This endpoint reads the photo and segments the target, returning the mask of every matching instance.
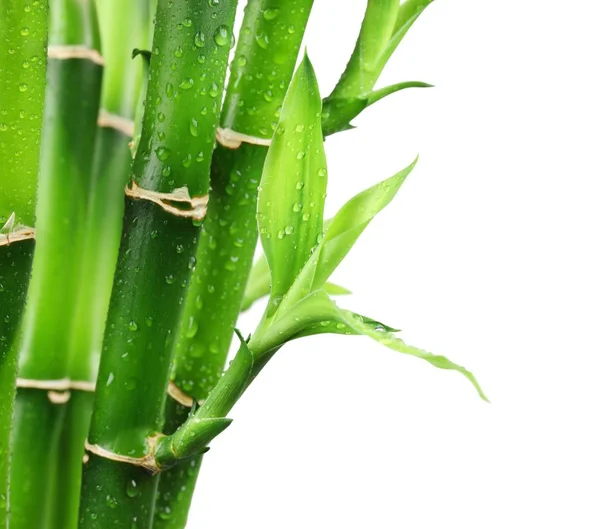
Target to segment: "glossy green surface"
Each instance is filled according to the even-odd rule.
[[[55,527],[53,523],[54,516],[56,487],[56,476],[58,472],[61,430],[66,409],[65,406],[53,404],[49,399],[46,392],[33,389],[19,389],[15,407],[15,423],[14,448],[11,477],[11,506],[9,528],[36,528],[43,529]]]
[[[176,340],[173,379],[181,389],[196,399],[204,399],[217,382],[223,370],[251,267],[257,240],[256,213],[257,190],[267,150],[263,147],[244,144],[234,151],[218,147],[213,160],[209,209],[196,257],[196,267],[186,299],[184,311]],[[251,0],[247,5],[232,66],[221,122],[222,126],[244,133],[264,138],[271,137],[278,119],[278,112],[290,82],[312,5],[313,0]],[[161,474],[155,529],[184,529],[201,460],[197,457]],[[174,404],[167,409],[167,423],[173,430],[188,413]]]
[[[2,166],[0,189],[0,230],[14,212],[17,223],[33,226],[38,173],[41,130],[46,74],[47,12],[48,6],[45,0],[34,5],[24,0],[0,0],[0,162]],[[17,350],[15,342],[15,334],[23,311],[33,255],[34,242],[30,240],[0,247],[0,528],[4,529],[8,526],[10,454],[10,441],[15,393],[15,380],[17,373]]]
[[[143,130],[133,168],[134,179],[144,188],[166,192],[185,186],[193,197],[208,193],[210,167],[229,51],[233,42],[232,28],[237,0],[223,0],[219,2],[173,1],[160,0],[158,5],[143,126]]]
[[[407,0],[401,3],[396,0],[369,0],[359,35],[354,50],[346,68],[336,86],[329,97],[351,99],[368,94],[373,88],[387,62],[406,33],[423,11],[434,0]]]
[[[38,172],[42,117],[46,75],[47,10],[48,6],[45,0],[34,5],[24,0],[0,0],[0,159],[2,163],[2,183],[0,187],[0,228],[12,213],[16,213],[17,222],[30,226],[34,226],[34,214]]]
[[[89,440],[119,454],[138,457],[147,451],[146,439],[162,429],[164,407],[174,338],[189,277],[195,264],[194,256],[200,228],[189,219],[174,216],[149,201],[126,199],[124,228],[107,324]],[[132,178],[145,189],[169,191],[186,186],[192,196],[208,193],[209,173],[228,55],[232,42],[232,27],[236,1],[198,3],[191,0],[161,0],[158,5],[142,135],[132,170]],[[129,465],[100,461],[93,456],[85,470],[80,523],[81,528],[103,527],[110,523],[114,527],[129,527],[134,517],[139,529],[150,527],[158,478]],[[100,508],[94,490],[97,485],[113,490],[115,502]],[[140,493],[131,498],[126,492],[132,481],[139,485]],[[130,507],[112,509],[113,504]]]
[[[314,0],[251,0],[247,4],[235,54],[222,117],[222,126],[246,134],[262,138],[271,138],[278,122],[280,108],[295,66],[299,48]]]
[[[70,377],[71,364],[75,355],[73,335],[77,325],[77,304],[82,278],[81,262],[91,179],[91,170],[102,74],[102,67],[87,59],[50,59],[48,66],[38,203],[36,210],[36,247],[26,309],[19,338],[20,347],[19,376],[26,379],[56,380]],[[45,390],[26,390],[17,393],[17,408],[21,406],[21,399],[29,398],[28,413],[18,414],[13,426],[14,462],[11,473],[12,509],[10,520],[10,529],[54,529],[54,514],[48,509],[38,509],[37,505],[50,505],[54,511],[62,512],[70,499],[58,492],[57,477],[65,478],[68,474],[58,471],[60,457],[58,439],[62,434],[66,405],[50,403]],[[70,0],[53,3],[50,18],[50,45],[60,44],[97,46],[97,35],[94,30],[95,18],[93,3],[88,1]],[[44,474],[42,479],[33,479],[27,463],[34,460]],[[39,421],[43,428],[32,434]],[[29,393],[38,393],[35,398],[27,397]]]
[[[5,529],[8,525],[10,453],[10,442],[15,394],[15,381],[17,373],[17,350],[15,342],[15,334],[24,308],[27,288],[33,255],[34,241],[30,240],[0,248],[0,527]]]

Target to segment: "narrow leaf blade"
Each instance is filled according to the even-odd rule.
[[[344,205],[331,221],[322,241],[322,246],[313,281],[313,290],[318,289],[324,284],[355,243],[374,217],[389,204],[417,163],[416,159],[412,164],[392,177],[358,194]]]

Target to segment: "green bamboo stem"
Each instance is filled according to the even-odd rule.
[[[65,416],[64,402],[66,394],[54,395],[46,389],[31,387],[40,382],[69,379],[72,354],[71,342],[81,269],[80,263],[95,132],[98,109],[102,68],[95,55],[90,59],[69,57],[70,46],[79,46],[94,50],[99,49],[93,3],[76,0],[61,0],[52,3],[49,36],[50,54],[44,118],[39,194],[36,212],[37,222],[36,249],[27,306],[20,335],[20,356],[19,377],[28,381],[28,386],[18,389],[13,437],[14,449],[11,476],[11,529],[35,527],[41,529],[53,527],[54,512],[66,498],[61,494],[55,496],[53,492],[59,484],[55,481],[62,471],[58,468],[59,442]]]
[[[175,342],[175,356],[171,379],[180,390],[195,400],[203,400],[218,381],[223,370],[251,267],[257,241],[256,210],[257,191],[267,151],[267,147],[243,143],[237,150],[218,146],[214,155],[211,179],[211,195],[208,212],[196,257],[196,264]],[[251,0],[247,5],[232,66],[221,122],[221,127],[262,139],[270,139],[278,119],[278,113],[290,82],[313,0]],[[154,529],[184,529],[202,458],[195,457],[161,474]],[[170,399],[167,405],[166,433],[172,433],[187,417],[189,409]]]
[[[147,47],[150,24],[148,2],[144,1],[122,3],[114,0],[97,1],[98,14],[105,67],[102,86],[101,114],[96,139],[81,258],[81,272],[71,348],[73,352],[69,375],[72,380],[96,381],[106,317],[119,246],[124,205],[123,194],[131,164],[131,154],[129,146],[131,135],[126,126],[128,122],[133,123],[142,90],[143,62],[131,59],[131,52],[134,48]],[[55,488],[57,492],[54,527],[58,529],[76,529],[78,522],[82,459],[84,455],[84,444],[89,428],[93,403],[93,394],[74,390],[71,399],[66,405],[66,415],[60,443],[61,472],[57,474],[58,482]]]
[[[46,78],[47,2],[41,2],[33,5],[23,0],[0,0],[0,161],[2,165],[2,182],[0,186],[0,228],[4,227],[14,212],[16,225],[34,226],[36,196],[43,106]],[[15,346],[15,335],[25,303],[26,293],[35,242],[31,239],[0,246],[0,528],[8,527],[9,497],[10,442],[17,370],[17,350]],[[0,243],[8,243],[6,236],[10,230],[0,230]]]
[[[96,398],[88,442],[120,456],[142,457],[147,453],[149,440],[161,430],[173,339],[196,248],[200,223],[173,213],[148,200],[127,197],[125,206],[124,227],[111,300],[97,385]],[[144,190],[166,193],[185,187],[191,197],[200,197],[208,193],[210,165],[232,33],[236,1],[200,2],[192,0],[159,0],[142,132],[132,171],[132,182]],[[90,453],[90,460],[84,467],[79,528],[98,529],[107,527],[147,529],[151,527],[157,480],[143,468]]]
[[[397,0],[368,0],[367,7],[356,44],[348,63],[340,79],[331,93],[323,102],[323,133],[328,134],[349,128],[351,120],[367,107],[388,94],[411,87],[428,87],[432,85],[418,82],[400,83],[377,93],[372,92],[377,81],[391,56],[408,31],[424,10],[434,0],[408,0],[402,3]]]

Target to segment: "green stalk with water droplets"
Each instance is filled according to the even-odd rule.
[[[142,458],[148,453],[150,440],[161,431],[173,340],[191,270],[201,223],[196,203],[208,193],[210,166],[228,57],[232,42],[232,29],[236,1],[198,2],[191,0],[159,0],[141,137],[133,165],[130,192],[126,199],[123,232],[107,323],[96,391],[96,398],[88,440],[90,444],[121,456]],[[84,469],[79,529],[128,528],[149,529],[152,524],[157,478],[141,467],[99,456],[94,448]],[[160,205],[143,197],[162,197]]]
[[[0,528],[6,529],[8,525],[9,499],[10,442],[17,371],[17,350],[15,346],[15,336],[24,306],[34,247],[33,238],[8,244],[11,232],[21,224],[32,228],[35,223],[35,203],[38,175],[42,116],[46,81],[47,3],[43,1],[33,6],[26,0],[0,0],[0,162],[3,166],[0,187],[0,278]]]
[[[196,266],[187,295],[180,326],[175,337],[175,356],[171,380],[181,391],[195,400],[203,400],[218,381],[223,370],[241,304],[257,241],[256,212],[257,191],[267,151],[267,147],[245,143],[235,150],[218,145],[213,160],[209,208],[196,257]],[[221,122],[223,128],[264,140],[271,138],[278,120],[279,111],[291,79],[306,25],[311,11],[313,0],[250,0],[246,8],[232,66]],[[161,474],[154,529],[184,529],[201,461],[201,457],[195,457]],[[167,404],[167,433],[172,433],[187,417],[189,409],[170,398]]]
[[[58,489],[61,484],[68,483],[74,472],[68,458],[63,469],[61,465],[65,452],[61,447],[60,438],[64,425],[68,393],[51,391],[55,381],[69,380],[75,354],[71,339],[76,326],[76,305],[82,273],[81,263],[97,115],[99,103],[102,68],[97,57],[99,46],[94,5],[90,0],[57,0],[52,3],[50,14],[48,80],[45,104],[39,194],[36,216],[36,250],[33,262],[32,278],[27,296],[27,305],[19,337],[20,356],[19,377],[23,382],[17,393],[13,438],[14,448],[11,476],[11,500],[10,529],[69,527],[63,524],[55,525],[55,516],[72,505],[71,497]],[[74,46],[86,52],[75,57],[71,53]]]
[[[147,47],[150,27],[150,15],[147,0],[122,3],[115,0],[96,1],[102,44],[102,54],[105,62],[99,123],[96,136],[81,255],[81,272],[73,326],[72,347],[73,354],[69,374],[70,379],[94,383],[96,379],[106,317],[119,245],[123,211],[123,192],[131,165],[130,141],[137,107],[142,94],[143,61],[131,59],[131,49]],[[71,391],[71,398],[65,406],[64,424],[60,440],[61,471],[57,473],[54,526],[58,529],[76,529],[78,524],[82,459],[91,416],[94,394],[86,391]],[[119,17],[114,16],[118,9]]]

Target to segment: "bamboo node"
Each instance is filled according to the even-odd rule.
[[[103,109],[101,109],[99,113],[97,124],[99,127],[106,128],[111,128],[129,137],[133,137],[134,133],[134,124],[133,120],[111,113]]]
[[[136,199],[148,200],[160,206],[163,210],[176,216],[187,218],[197,221],[202,220],[206,215],[208,200],[208,195],[191,197],[187,187],[176,188],[171,193],[164,193],[145,189],[139,186],[133,179],[125,188],[125,195],[131,198]],[[191,209],[182,209],[171,203],[182,203],[188,205]]]
[[[16,223],[16,214],[13,212],[0,230],[0,246],[7,246],[15,242],[18,242],[24,240],[35,239],[35,229]]]
[[[265,146],[267,147],[271,145],[272,140],[252,136],[237,132],[229,128],[225,128],[217,127],[216,132],[216,139],[219,144],[226,148],[232,149],[236,149],[240,147],[242,143],[246,143],[254,145]]]
[[[43,380],[19,378],[18,377],[16,387],[24,389],[38,389],[56,393],[66,393],[70,391],[74,391],[95,392],[95,385],[93,382],[72,380],[67,378],[54,380]]]
[[[52,390],[47,392],[47,396],[49,401],[53,404],[65,404],[71,399],[71,391],[67,391],[61,392]]]
[[[172,380],[169,383],[167,392],[170,397],[180,404],[185,407],[191,408],[194,404],[194,399],[181,390]],[[204,401],[200,400],[196,402],[201,406]]]
[[[104,448],[96,444],[90,444],[86,438],[85,444],[85,451],[92,454],[109,460],[132,465],[144,468],[149,471],[154,475],[162,470],[157,463],[155,457],[155,453],[159,438],[165,437],[164,434],[157,433],[147,438],[148,453],[141,457],[134,457],[121,455]]]
[[[50,45],[48,48],[48,58],[51,59],[63,60],[74,59],[80,59],[89,60],[94,63],[104,67],[104,59],[99,51],[88,47],[84,45]]]

